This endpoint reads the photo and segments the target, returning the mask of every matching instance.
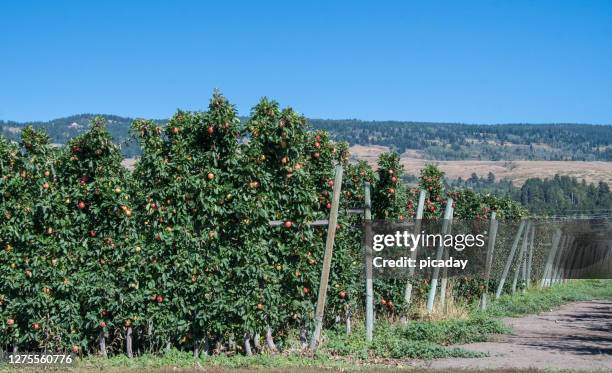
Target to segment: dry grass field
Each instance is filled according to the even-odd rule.
[[[524,160],[514,161],[483,161],[473,160],[451,161],[440,161],[423,159],[418,152],[411,150],[401,155],[401,161],[407,173],[417,175],[420,169],[427,163],[436,164],[451,179],[461,177],[465,179],[470,177],[472,173],[486,177],[489,172],[493,172],[498,180],[507,177],[517,186],[522,185],[526,179],[534,177],[549,178],[556,174],[572,176],[577,178],[596,183],[602,180],[612,185],[612,162],[595,161],[591,162],[573,161],[528,161]],[[375,167],[378,155],[388,150],[385,146],[364,146],[356,145],[349,149],[354,160],[363,159]]]
[[[612,185],[612,162],[594,161],[590,162],[574,161],[528,161],[524,160],[512,161],[480,161],[476,160],[446,161],[429,160],[422,158],[418,151],[410,150],[401,155],[401,162],[408,174],[418,175],[419,171],[427,164],[436,164],[451,179],[461,178],[469,178],[473,172],[480,176],[486,177],[489,172],[493,172],[497,179],[508,178],[517,186],[522,185],[526,179],[535,177],[544,178],[549,178],[557,174],[571,176],[591,182],[596,183],[600,181],[604,181]],[[356,145],[349,148],[353,160],[365,160],[375,167],[379,155],[383,152],[388,151],[388,148],[381,146],[366,146]],[[135,162],[134,157],[123,160],[123,165],[129,169],[133,169]]]

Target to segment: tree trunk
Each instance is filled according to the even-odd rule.
[[[253,354],[251,348],[250,339],[250,335],[247,333],[245,333],[243,339],[243,341],[245,353],[248,356],[252,356]]]
[[[100,330],[99,335],[99,347],[101,356],[106,357],[107,355],[106,349],[105,340],[104,330]]]
[[[351,334],[351,311],[350,306],[347,305],[346,308],[346,315],[345,319],[346,327],[346,334],[349,335]]]
[[[307,331],[306,328],[301,328],[300,334],[300,338],[301,346],[302,351],[306,350],[308,347]]]
[[[126,336],[126,351],[128,358],[132,358],[133,357],[132,344],[132,327],[130,326],[131,327],[127,327]]]
[[[269,326],[266,331],[266,338],[265,336],[267,346],[269,350],[273,352],[277,352],[278,351],[273,339],[272,330]]]
[[[260,333],[255,333],[254,338],[253,336],[254,347],[256,351],[257,352],[261,351],[262,347],[261,349],[260,336],[261,338]]]

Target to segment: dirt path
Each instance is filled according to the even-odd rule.
[[[612,301],[596,301],[572,303],[564,306],[557,310],[520,318],[507,318],[503,321],[512,328],[512,333],[498,338],[490,342],[470,344],[459,346],[468,350],[486,352],[491,356],[484,358],[470,359],[456,358],[435,360],[417,364],[422,367],[441,368],[539,368],[593,370],[612,370]]]

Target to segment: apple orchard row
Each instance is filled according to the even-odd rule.
[[[170,347],[198,351],[228,348],[233,342],[267,336],[268,348],[282,347],[289,330],[300,330],[303,337],[311,330],[326,233],[325,228],[309,226],[313,220],[326,218],[331,207],[334,165],[341,162],[345,169],[340,208],[364,206],[364,181],[373,183],[373,217],[394,220],[414,219],[418,189],[407,188],[401,181],[404,172],[395,153],[381,154],[376,172],[364,162],[350,163],[347,144],[332,142],[326,132],[309,130],[304,116],[263,98],[245,123],[240,122],[235,109],[222,95],[215,93],[206,112],[177,112],[164,127],[152,121],[136,120],[132,127],[134,140],[139,142],[143,153],[132,172],[124,168],[119,147],[113,143],[102,119],[96,118],[88,131],[61,147],[52,147],[45,132],[24,127],[20,145],[0,138],[0,245],[0,348],[5,349],[92,352],[124,353],[127,334],[135,352],[157,351]],[[327,328],[338,319],[351,318],[362,313],[363,299],[360,216],[341,214],[338,224],[326,311]],[[511,202],[466,191],[444,192],[441,172],[430,165],[421,171],[420,187],[427,190],[425,218],[439,218],[447,195],[454,197],[456,214],[464,218],[487,219],[492,208],[511,219],[524,211]],[[402,304],[403,283],[380,279],[375,284],[378,312],[400,315],[409,312]],[[268,225],[272,219],[284,222],[276,228]]]

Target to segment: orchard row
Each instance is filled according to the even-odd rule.
[[[0,138],[0,320],[0,346],[6,349],[120,353],[125,350],[156,351],[172,346],[196,351],[222,349],[232,341],[251,341],[267,334],[268,349],[282,343],[290,329],[311,331],[326,232],[325,228],[309,226],[313,220],[326,218],[331,206],[334,164],[341,163],[345,169],[340,208],[364,206],[364,181],[372,183],[374,218],[401,220],[414,219],[419,188],[407,188],[401,181],[404,172],[395,153],[382,154],[376,172],[365,162],[349,163],[348,145],[331,141],[327,133],[309,131],[305,118],[289,108],[281,110],[276,102],[263,99],[253,110],[250,119],[242,126],[234,107],[221,94],[214,93],[207,112],[178,112],[164,127],[143,119],[133,122],[133,136],[140,142],[143,153],[132,172],[124,168],[119,147],[114,144],[101,119],[94,120],[88,132],[75,138],[65,147],[52,147],[45,132],[24,128],[19,146]],[[341,214],[338,224],[326,313],[329,323],[362,312],[363,298],[360,216]],[[456,216],[486,220],[492,208],[512,219],[524,211],[511,202],[466,191],[444,193],[441,172],[431,165],[421,171],[420,187],[427,191],[425,218],[439,218],[447,194],[454,197]],[[396,314],[408,312],[402,306],[403,284],[378,280],[376,287],[379,311]],[[270,227],[270,220],[282,220],[281,226]]]

